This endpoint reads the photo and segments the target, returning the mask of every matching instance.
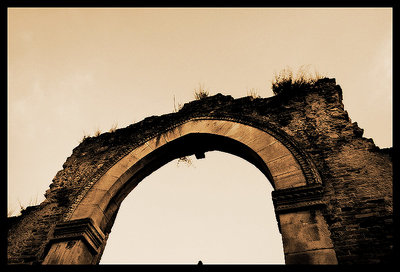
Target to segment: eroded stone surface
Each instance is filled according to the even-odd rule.
[[[393,260],[393,235],[392,170],[391,151],[382,150],[375,146],[372,140],[362,137],[363,131],[356,123],[351,121],[342,102],[342,91],[334,80],[324,78],[309,88],[289,96],[279,96],[263,99],[253,99],[249,97],[237,99],[220,94],[187,104],[177,113],[149,117],[140,122],[115,131],[86,139],[75,148],[51,183],[44,202],[37,206],[27,208],[20,217],[8,218],[8,263],[41,263],[44,258],[45,248],[57,223],[76,216],[73,212],[80,202],[96,199],[100,190],[107,190],[109,194],[115,195],[131,174],[145,166],[131,167],[136,161],[149,155],[152,151],[185,134],[193,132],[193,123],[189,125],[189,120],[199,119],[195,128],[196,132],[211,131],[217,135],[228,135],[241,141],[262,155],[266,163],[270,162],[271,174],[276,190],[305,186],[312,180],[312,172],[305,168],[307,164],[300,153],[304,153],[313,163],[323,182],[324,190],[322,201],[325,205],[319,216],[325,219],[338,264],[361,263],[387,263]],[[324,259],[332,261],[332,249],[300,251],[286,242],[288,253],[285,259],[289,262],[318,262]],[[283,238],[290,237],[290,232],[297,233],[312,244],[323,243],[316,237],[327,232],[318,225],[308,223],[307,228],[290,230],[294,223],[284,223],[281,228],[286,230]],[[97,223],[104,228],[113,222],[112,213],[119,209],[117,203],[110,204],[107,215],[103,214],[108,197],[100,197],[96,208],[87,214],[79,212],[81,216],[99,217]],[[85,199],[82,192],[91,187],[98,189]],[[235,123],[240,123],[250,127],[243,133]],[[290,163],[290,152],[299,164]],[[206,122],[202,119],[219,120]]]
[[[286,254],[297,253],[313,250],[322,249],[332,249],[333,245],[330,237],[330,233],[327,225],[320,211],[300,211],[282,214],[280,216],[280,223],[283,240],[284,250]]]

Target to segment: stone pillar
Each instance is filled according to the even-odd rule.
[[[322,214],[321,209],[324,204],[322,201],[323,190],[322,185],[310,185],[294,188],[273,191],[272,195],[280,231],[282,235],[286,264],[337,264],[336,254],[334,250],[327,224]]]
[[[47,254],[44,259],[43,264],[95,264],[97,259],[96,257],[99,253],[101,246],[105,241],[105,236],[102,231],[98,228],[90,218],[81,219],[59,223],[55,228],[53,238],[49,241]]]

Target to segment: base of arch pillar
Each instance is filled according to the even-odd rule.
[[[314,250],[302,252],[295,253],[285,254],[285,263],[288,264],[328,264],[326,265],[333,264],[338,264],[335,251],[332,249],[317,249],[319,250]]]
[[[337,264],[336,252],[334,251],[329,229],[321,211],[312,209],[280,214],[279,219],[285,255],[285,260],[286,264]]]
[[[57,243],[53,243],[50,248],[47,255],[44,260],[42,264],[46,265],[47,264],[51,265],[54,264],[92,264],[95,257],[89,249],[85,242],[81,240],[70,240],[68,241],[62,241]]]
[[[99,254],[99,250],[104,242],[105,236],[102,231],[98,228],[90,218],[86,218],[59,223],[54,230],[53,238],[49,241],[47,253],[43,261],[43,264],[93,264],[97,260],[96,256]]]

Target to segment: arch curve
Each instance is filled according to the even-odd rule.
[[[81,263],[82,260],[72,259],[71,254],[64,254],[68,245],[62,238],[71,228],[73,232],[80,228],[80,244],[71,246],[86,253],[87,263],[97,263],[100,259],[108,234],[112,226],[120,205],[129,192],[145,177],[173,159],[193,154],[201,158],[206,151],[218,150],[239,156],[253,164],[266,176],[271,183],[275,191],[274,202],[281,231],[283,238],[286,261],[290,263],[291,258],[297,254],[304,254],[315,257],[315,252],[321,255],[318,259],[326,263],[336,263],[336,258],[327,227],[322,215],[319,211],[310,213],[305,207],[313,207],[320,202],[322,194],[322,181],[314,165],[307,155],[284,133],[276,129],[261,128],[254,124],[245,123],[234,119],[202,117],[196,117],[173,126],[144,140],[134,147],[100,177],[89,182],[80,193],[66,215],[63,222],[56,228],[55,235],[44,263]],[[290,233],[293,224],[298,226],[300,222],[307,222],[323,236],[311,241],[300,241]],[[311,230],[300,226],[300,232],[304,235]],[[293,208],[303,208],[300,212],[293,212]],[[310,263],[317,262],[310,257]],[[292,222],[295,217],[300,221]]]

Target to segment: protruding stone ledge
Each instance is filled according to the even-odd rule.
[[[64,222],[59,223],[55,228],[53,236],[49,243],[49,245],[63,241],[76,240],[82,240],[86,244],[93,254],[97,254],[105,238],[105,236],[101,230],[96,226],[90,218],[86,218],[84,219],[80,219]]]
[[[272,192],[272,197],[275,208],[276,213],[280,213],[293,212],[298,210],[307,209],[313,206],[323,206],[324,202],[322,201],[323,191],[323,186],[319,184],[312,184],[314,185],[309,185],[293,188],[284,189],[280,190],[276,190]]]

